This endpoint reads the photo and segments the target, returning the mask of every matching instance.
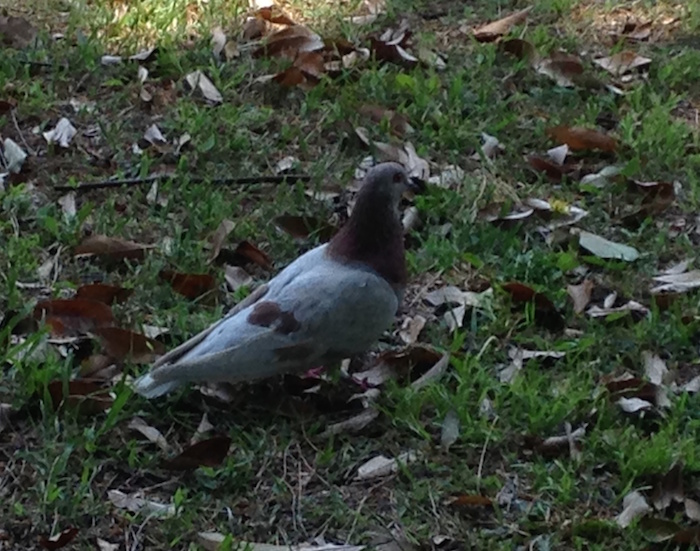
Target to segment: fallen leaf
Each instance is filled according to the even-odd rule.
[[[104,303],[85,299],[73,298],[75,299],[58,299],[39,302],[35,307],[33,313],[34,319],[38,321],[44,320],[51,329],[52,334],[58,336],[68,336],[84,334],[96,328],[111,325],[114,321],[114,316],[110,307]]]
[[[91,235],[83,240],[74,250],[74,256],[103,256],[108,257],[114,260],[123,259],[142,259],[146,250],[154,247],[118,238],[110,237],[103,235]]]
[[[391,458],[381,455],[375,457],[366,462],[358,468],[357,473],[354,479],[358,481],[363,480],[368,480],[386,476],[397,472],[401,466],[409,464],[416,461],[418,457],[414,451],[409,451],[401,454],[396,458]]]
[[[608,57],[601,58],[594,60],[594,63],[609,72],[615,76],[620,76],[636,69],[646,68],[651,64],[652,60],[648,58],[639,55],[629,50],[625,50]]]
[[[620,408],[626,413],[636,413],[653,408],[653,404],[645,400],[636,397],[630,398],[623,397],[618,399],[617,403]]]
[[[686,517],[695,522],[700,522],[700,503],[690,498],[685,498],[684,503],[685,513]]]
[[[165,353],[165,346],[160,342],[149,338],[144,335],[127,330],[115,327],[103,327],[92,330],[92,333],[98,337],[105,352],[112,358],[117,361],[123,361],[127,360],[132,363],[140,364],[151,363],[159,356]]]
[[[320,77],[325,71],[325,67],[323,55],[318,52],[301,52],[295,59],[292,65],[283,71],[272,76],[271,80],[275,81],[282,86],[290,88],[297,87],[307,91],[316,86],[320,81]],[[263,82],[270,77],[261,77]]]
[[[75,527],[69,527],[58,534],[49,538],[45,537],[40,538],[39,542],[42,547],[50,551],[55,551],[64,547],[70,543],[76,537],[79,532],[79,529]]]
[[[578,314],[582,313],[591,300],[592,291],[595,286],[593,280],[587,279],[578,285],[567,285],[567,291],[573,302],[574,312]]]
[[[212,29],[211,34],[211,40],[212,54],[216,59],[220,59],[222,53],[225,47],[227,40],[226,35],[223,30],[220,26],[217,26]]]
[[[212,263],[217,258],[226,239],[235,227],[235,223],[225,218],[219,225],[214,233],[209,237],[208,242],[211,248],[211,251],[208,259],[208,263]]]
[[[236,538],[234,540],[241,549],[245,549],[249,551],[363,551],[367,546],[356,546],[345,544],[340,544],[325,543],[322,538],[317,538],[313,544],[304,543],[297,545],[281,545],[241,541]],[[198,535],[198,543],[207,551],[221,551],[221,546],[230,536],[215,532],[200,532]]]
[[[408,45],[411,34],[406,20],[403,20],[399,27],[395,29],[391,28],[387,29],[379,36],[374,35],[370,37],[370,48],[371,52],[378,61],[383,62],[394,63],[407,69],[411,69],[419,64],[419,59],[410,53],[405,49]]]
[[[618,307],[600,307],[596,305],[592,306],[587,310],[586,314],[591,317],[605,317],[609,315],[622,313],[625,312],[637,312],[646,316],[650,315],[649,309],[638,302],[630,300],[625,304]]]
[[[626,528],[636,519],[647,514],[651,509],[644,497],[639,491],[633,491],[626,495],[623,500],[623,510],[615,519],[618,525],[622,528]]]
[[[426,318],[419,315],[412,317],[408,317],[405,319],[399,332],[399,336],[404,343],[409,345],[413,344],[417,341],[420,334],[427,322]]]
[[[192,91],[193,89],[199,89],[203,96],[210,104],[215,105],[223,102],[223,97],[208,77],[200,70],[196,70],[186,75],[185,80]]]
[[[133,289],[127,289],[117,286],[100,283],[94,283],[79,287],[76,292],[75,298],[96,301],[112,306],[111,305],[125,302],[133,293]]]
[[[623,37],[630,40],[641,41],[647,40],[651,36],[652,22],[649,21],[644,23],[627,23],[623,31]]]
[[[266,270],[272,270],[272,264],[269,256],[257,247],[245,239],[244,241],[240,242],[235,251],[236,254],[241,256],[247,260],[261,267]]]
[[[499,38],[509,32],[512,27],[525,21],[532,7],[528,7],[498,20],[481,26],[473,30],[473,35],[478,42],[491,42]]]
[[[98,537],[96,538],[96,542],[100,551],[119,551],[120,545],[111,543],[105,540]]]
[[[460,420],[457,414],[454,410],[449,410],[442,422],[440,443],[441,447],[446,451],[456,442],[459,437],[460,425]]]
[[[439,380],[449,367],[450,363],[450,354],[445,354],[417,379],[410,384],[413,389],[420,389],[435,381]]]
[[[324,439],[334,435],[349,433],[358,433],[367,426],[379,416],[379,411],[374,408],[370,407],[365,409],[360,413],[348,419],[329,425],[319,437],[319,438]]]
[[[511,205],[504,203],[494,202],[480,209],[478,213],[479,217],[489,222],[495,223],[500,222],[511,222],[523,220],[530,217],[534,213],[534,209],[521,204]]]
[[[635,248],[622,244],[610,241],[599,236],[586,231],[578,232],[580,246],[599,258],[623,260],[623,261],[632,262],[638,259],[640,254]]]
[[[0,18],[0,39],[4,45],[19,49],[23,49],[34,43],[38,33],[37,29],[28,21],[21,17],[2,15]]]
[[[563,145],[552,148],[547,151],[547,155],[555,164],[559,166],[563,166],[566,158],[569,152],[569,148],[567,144],[563,144]]]
[[[531,64],[535,64],[537,60],[537,52],[535,46],[528,41],[520,38],[513,38],[500,42],[499,45],[500,49],[518,59],[527,61]]]
[[[571,168],[560,166],[548,160],[536,155],[529,155],[527,158],[527,162],[534,171],[538,173],[544,173],[550,181],[557,183],[561,182],[565,174],[569,172]]]
[[[559,86],[567,88],[573,87],[582,80],[581,78],[584,72],[584,68],[582,62],[577,57],[571,56],[566,57],[550,58],[542,59],[535,64],[535,68],[538,73],[547,76],[554,81]]]
[[[651,289],[651,293],[655,294],[665,292],[684,293],[700,287],[700,270],[693,270],[683,273],[655,276],[653,280],[662,284]]]
[[[299,53],[321,51],[325,46],[324,42],[320,36],[306,27],[301,25],[291,25],[268,36],[263,45],[253,53],[253,57],[279,57],[286,58],[292,61],[296,58]]]
[[[665,362],[658,356],[647,351],[643,351],[642,355],[645,375],[652,384],[659,386],[666,382],[669,372]]]
[[[64,148],[68,148],[72,140],[77,133],[75,128],[67,118],[63,117],[58,122],[52,130],[44,132],[43,135],[49,145],[55,143]]]
[[[606,152],[612,152],[616,150],[617,146],[617,142],[611,137],[595,130],[579,127],[556,126],[547,129],[546,134],[557,142],[568,145],[573,151],[593,150],[597,149]]]
[[[394,111],[375,104],[364,104],[358,110],[359,113],[370,118],[376,123],[380,124],[386,119],[389,123],[389,127],[392,133],[398,136],[402,137],[407,134],[415,132],[413,128],[408,122],[408,118]]]
[[[224,267],[224,278],[229,289],[234,292],[241,287],[245,285],[250,285],[253,281],[252,276],[246,272],[243,268],[226,264]]]
[[[571,459],[576,459],[580,456],[581,442],[586,434],[586,424],[582,425],[573,431],[571,425],[567,422],[565,424],[566,434],[559,436],[553,436],[545,439],[535,438],[533,448],[535,452],[545,457],[553,458],[568,454]]]
[[[322,243],[329,241],[337,231],[336,227],[326,222],[309,216],[281,215],[272,220],[276,227],[285,232],[296,239],[303,240],[309,238],[312,234],[317,235]]]
[[[56,412],[61,406],[66,407],[72,410],[78,410],[81,414],[88,415],[93,415],[104,411],[108,409],[112,406],[113,400],[106,389],[96,382],[77,379],[66,382],[68,383],[64,386],[64,381],[57,380],[48,384],[47,389],[51,398],[53,408]]]
[[[148,127],[144,134],[143,138],[152,145],[160,145],[167,144],[167,140],[162,133],[159,128],[156,124],[152,124],[152,125]]]
[[[163,518],[175,516],[176,512],[175,505],[168,505],[148,500],[139,496],[138,493],[126,494],[119,490],[108,490],[108,497],[115,507],[128,510],[135,513],[142,512],[150,516]]]
[[[682,464],[676,463],[655,485],[651,498],[652,504],[657,511],[663,511],[669,507],[673,502],[680,503],[684,503],[685,497],[684,493]]]
[[[160,465],[163,468],[169,470],[192,470],[201,466],[212,467],[212,468],[220,466],[226,458],[231,442],[231,438],[227,436],[218,435],[211,438],[197,442],[197,443],[186,448],[177,456],[171,459],[162,461]]]
[[[76,195],[75,191],[71,191],[57,200],[58,203],[61,208],[63,213],[66,220],[71,220],[75,217],[77,213],[77,209],[75,199],[76,199]]]
[[[485,496],[477,494],[464,494],[448,500],[449,505],[460,507],[475,508],[493,508],[493,500]]]
[[[137,431],[147,438],[150,442],[158,446],[163,451],[168,452],[170,448],[168,442],[159,430],[149,425],[140,417],[135,417],[130,420],[128,427]]]
[[[510,295],[513,302],[522,304],[523,303],[534,302],[535,308],[535,321],[542,326],[551,330],[559,330],[563,328],[565,324],[563,318],[553,303],[545,294],[537,292],[530,287],[519,282],[509,282],[500,286]]]
[[[193,437],[190,440],[190,445],[193,445],[197,442],[203,440],[203,436],[207,433],[212,431],[215,427],[209,422],[206,412],[205,412],[202,417]]]
[[[15,142],[9,138],[5,138],[3,145],[3,153],[7,169],[11,173],[19,174],[27,157],[27,153]]]
[[[216,288],[216,280],[211,274],[187,274],[175,272],[168,270],[161,270],[158,275],[160,279],[169,283],[176,292],[190,299],[195,299],[206,293],[211,291]]]
[[[286,13],[285,14],[279,6],[273,4],[270,6],[262,7],[255,12],[254,16],[258,17],[264,20],[274,24],[289,26],[297,25]]]

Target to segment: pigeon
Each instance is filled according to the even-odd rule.
[[[399,203],[405,190],[422,191],[421,182],[409,176],[401,164],[388,162],[376,165],[367,172],[349,219],[330,241],[302,254],[266,284],[260,287],[210,327],[157,360],[149,372],[135,381],[134,390],[148,399],[161,396],[188,382],[238,382],[258,380],[284,373],[302,372],[316,366],[334,363],[368,350],[392,323],[402,298],[407,278],[402,226],[399,213]]]

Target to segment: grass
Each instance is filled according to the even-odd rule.
[[[660,416],[625,416],[604,391],[603,376],[629,371],[643,378],[642,353],[659,353],[672,369],[697,374],[698,299],[692,292],[641,320],[575,316],[565,289],[586,271],[600,288],[650,305],[651,276],[671,263],[695,256],[699,240],[694,228],[700,195],[700,135],[693,109],[700,107],[700,63],[691,39],[700,29],[700,11],[692,3],[537,1],[524,34],[543,54],[559,48],[598,57],[612,51],[605,24],[631,15],[652,20],[661,37],[632,47],[653,60],[647,78],[638,79],[623,98],[602,90],[564,89],[500,52],[495,44],[479,44],[457,31],[461,24],[490,21],[525,4],[393,2],[372,29],[381,30],[405,14],[418,38],[447,57],[446,72],[371,63],[351,76],[325,80],[308,93],[253,82],[276,64],[244,55],[226,64],[212,61],[208,29],[219,24],[232,36],[246,10],[228,1],[61,4],[48,0],[20,13],[42,27],[43,46],[3,56],[0,67],[4,96],[16,99],[18,128],[34,152],[27,170],[0,194],[0,270],[3,280],[2,311],[28,313],[42,291],[18,284],[36,281],[38,268],[53,255],[59,259],[57,280],[48,286],[54,298],[95,278],[133,289],[132,298],[114,309],[121,327],[139,328],[144,324],[170,328],[167,344],[173,347],[216,319],[241,296],[219,293],[214,305],[185,299],[157,278],[163,267],[193,273],[209,271],[223,283],[222,268],[206,266],[205,238],[225,219],[236,221],[230,242],[248,239],[266,251],[279,269],[317,240],[299,244],[269,222],[283,212],[330,219],[335,205],[308,199],[305,185],[230,187],[188,181],[187,175],[208,178],[270,173],[278,160],[293,154],[314,187],[345,186],[366,152],[354,137],[353,126],[367,126],[373,139],[391,141],[388,126],[367,122],[357,109],[369,101],[403,113],[417,130],[410,140],[437,173],[447,163],[465,167],[465,180],[451,189],[435,187],[415,201],[423,224],[410,235],[409,263],[414,295],[432,276],[469,290],[487,279],[496,289],[492,311],[472,311],[455,335],[423,302],[406,306],[407,314],[423,313],[429,320],[420,340],[452,355],[450,369],[442,379],[418,391],[396,380],[386,384],[377,405],[382,415],[359,434],[319,437],[326,425],[352,415],[341,383],[324,386],[320,396],[303,397],[279,380],[241,388],[230,405],[205,398],[192,389],[152,403],[131,395],[123,381],[111,389],[118,398],[108,414],[55,413],[46,398],[48,382],[75,374],[78,352],[70,347],[66,357],[45,343],[45,333],[33,333],[4,352],[0,401],[13,405],[12,425],[0,433],[0,547],[37,549],[39,537],[78,527],[73,549],[95,549],[96,537],[132,549],[201,549],[196,533],[215,530],[242,541],[298,544],[321,536],[330,542],[375,545],[398,538],[403,548],[546,549],[644,549],[658,532],[637,522],[622,530],[613,523],[626,493],[640,488],[647,496],[676,461],[683,464],[686,496],[698,500],[700,492],[692,477],[700,468],[698,395],[680,393]],[[623,185],[581,189],[574,178],[556,186],[530,172],[523,156],[553,147],[544,130],[556,124],[594,126],[602,113],[617,121],[612,131],[621,144],[614,156],[588,152],[578,156],[588,168],[620,163],[628,177],[643,181],[679,181],[682,187],[672,207],[630,229],[617,222],[631,205]],[[576,203],[590,213],[577,226],[638,248],[642,257],[632,264],[591,258],[568,240],[544,241],[532,220],[506,228],[477,218],[477,210],[504,193]],[[137,157],[131,147],[154,122],[170,140],[188,132],[192,142],[174,163],[185,177],[159,186],[165,207],[147,202],[148,185],[80,194],[76,218],[66,219],[51,186],[120,174],[145,175],[174,162],[150,150]],[[157,467],[163,452],[127,427],[135,415],[161,431],[174,448],[186,446],[205,412],[217,431],[232,437],[231,451],[221,467],[174,475]],[[86,230],[158,245],[143,261],[111,266],[70,256]],[[520,280],[549,296],[574,332],[551,332],[538,325],[532,308],[512,303],[499,284]],[[363,40],[367,33],[339,20],[356,7],[297,2],[284,7],[322,32]],[[160,49],[147,80],[160,98],[149,111],[141,109],[135,64],[100,66],[102,53],[129,54],[156,43]],[[544,456],[527,448],[527,438],[565,434],[565,423],[588,426],[579,458]],[[358,466],[379,453],[393,458],[410,449],[420,458],[388,478],[366,482],[352,481]],[[114,508],[106,493],[115,489],[177,506],[177,517],[161,519]],[[509,385],[498,380],[511,346],[567,352],[557,362],[530,361]],[[82,136],[65,153],[47,149],[40,134],[65,114],[81,133],[98,127],[98,138]],[[211,108],[181,86],[184,74],[204,69],[224,96],[224,104]],[[505,150],[488,165],[468,160],[481,144],[481,131],[497,136]],[[447,452],[438,446],[444,418],[452,410],[460,421],[459,439]],[[495,508],[450,505],[451,497],[479,495],[494,499]],[[1,117],[2,134],[22,143],[9,113]],[[674,509],[653,514],[692,524]],[[95,106],[75,112],[66,102],[72,98]],[[66,38],[52,45],[46,33],[61,30]],[[664,17],[681,13],[678,23],[663,25]],[[436,20],[421,17],[432,11],[445,12]],[[504,498],[508,483],[515,488],[515,497]],[[389,336],[381,346],[396,346],[399,340]],[[492,414],[481,412],[487,398]]]

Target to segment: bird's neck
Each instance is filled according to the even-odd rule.
[[[360,192],[350,219],[333,238],[328,245],[328,253],[331,258],[346,263],[360,263],[366,265],[382,277],[398,292],[406,285],[406,272],[403,233],[397,210],[383,198]]]

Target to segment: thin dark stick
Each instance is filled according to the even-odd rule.
[[[161,182],[182,177],[175,174],[157,174],[141,178],[136,178],[117,180],[105,180],[93,182],[84,182],[80,183],[76,186],[62,185],[52,187],[56,191],[62,192],[69,191],[74,191],[78,192],[90,190],[126,186],[135,186],[149,184],[156,182]],[[301,174],[292,174],[288,175],[272,175],[248,177],[205,178],[199,177],[190,178],[189,181],[193,183],[203,183],[208,182],[217,185],[246,185],[266,183],[285,183],[292,184],[298,182],[305,182],[310,180],[310,176]]]

